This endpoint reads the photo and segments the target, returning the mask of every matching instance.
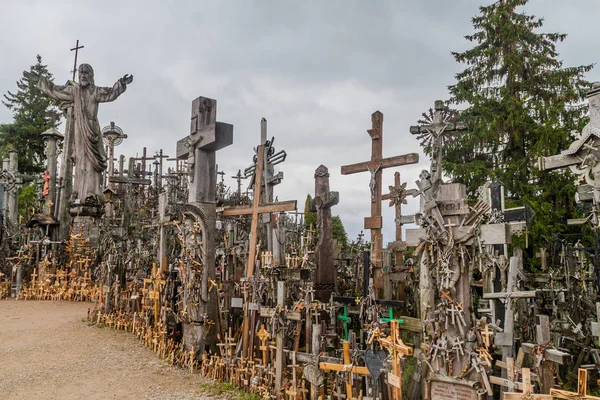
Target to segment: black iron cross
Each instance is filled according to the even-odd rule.
[[[77,68],[77,64],[78,50],[84,48],[84,46],[79,46],[79,40],[76,41],[76,46],[73,48],[69,50],[71,51],[75,51],[75,55],[73,71],[72,70],[73,76],[73,81],[75,81],[75,79]]]

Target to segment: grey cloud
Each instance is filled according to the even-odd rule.
[[[275,192],[280,199],[297,199],[301,210],[306,194],[314,192],[313,171],[320,163],[330,167],[332,190],[340,190],[341,202],[332,212],[341,216],[352,239],[362,228],[363,218],[371,212],[367,173],[342,177],[339,166],[367,160],[370,155],[370,116],[376,109],[384,112],[384,157],[420,151],[417,142],[407,130],[436,99],[447,99],[447,87],[461,68],[449,53],[470,47],[462,37],[472,32],[471,18],[477,14],[480,1],[315,1],[147,1],[143,3],[109,0],[101,2],[68,0],[59,2],[20,1],[3,8],[0,24],[10,34],[0,44],[0,91],[13,90],[21,72],[34,62],[39,52],[60,84],[70,78],[73,61],[70,49],[79,38],[84,46],[78,60],[94,65],[98,85],[111,85],[126,72],[136,75],[133,85],[116,102],[101,105],[99,116],[102,126],[114,120],[130,137],[117,150],[130,157],[140,153],[144,145],[150,154],[160,148],[173,157],[177,140],[188,134],[191,100],[200,95],[218,99],[218,120],[234,124],[234,145],[217,153],[219,168],[226,171],[228,177],[249,165],[259,137],[261,117],[268,118],[270,136],[276,136],[275,148],[287,150],[289,160],[279,166],[286,176]],[[532,0],[525,11],[546,17],[545,30],[567,32],[571,36],[558,48],[566,65],[596,62],[592,44],[600,32],[596,19],[600,9],[598,1]],[[397,169],[412,188],[420,170],[428,167],[428,160],[421,154],[420,164]],[[393,240],[393,211],[385,202],[384,208],[384,242]],[[384,171],[384,192],[393,181],[393,170]],[[419,207],[414,198],[402,209],[409,214]],[[12,120],[9,111],[0,107],[0,123]],[[227,177],[227,184],[236,185]]]

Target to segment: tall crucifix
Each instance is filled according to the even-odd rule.
[[[425,120],[418,121],[423,125],[411,126],[410,131],[413,135],[417,135],[422,138],[432,146],[432,153],[431,168],[430,172],[432,185],[436,188],[441,183],[442,171],[442,155],[443,139],[461,131],[465,131],[468,127],[465,123],[453,121],[455,115],[449,111],[444,106],[442,100],[436,100],[434,104],[434,110],[430,110],[429,114],[424,114]]]
[[[257,158],[254,181],[253,206],[242,206],[228,207],[224,209],[223,216],[228,217],[246,215],[252,215],[251,229],[250,233],[247,260],[246,278],[251,278],[254,276],[257,250],[257,240],[258,232],[259,214],[263,214],[288,211],[295,211],[297,207],[297,200],[261,204],[261,195],[265,152],[263,143],[257,147]],[[248,356],[248,346],[249,332],[254,331],[250,326],[250,317],[249,310],[246,303],[245,310],[243,335],[243,357]]]
[[[418,163],[419,157],[417,153],[411,153],[387,158],[383,158],[383,114],[379,111],[372,113],[372,128],[368,130],[370,136],[372,141],[372,151],[371,160],[364,162],[343,166],[341,168],[342,175],[348,175],[361,172],[369,172],[371,176],[369,185],[371,193],[371,217],[365,217],[364,224],[364,229],[371,229],[371,240],[372,254],[371,261],[373,265],[373,280],[377,298],[382,298],[383,294],[382,247],[382,169],[389,168]]]

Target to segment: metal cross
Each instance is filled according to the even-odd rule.
[[[84,48],[84,46],[79,46],[79,40],[76,41],[76,45],[75,47],[70,49],[70,51],[75,51],[74,65],[72,73],[73,73],[73,81],[75,81],[76,72],[77,70],[77,66],[78,50]]]

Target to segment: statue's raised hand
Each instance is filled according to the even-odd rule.
[[[25,78],[29,81],[31,81],[36,86],[40,78],[40,75],[28,71],[24,71],[23,74]]]
[[[127,85],[132,83],[133,79],[133,75],[126,74],[123,78],[120,79],[120,80],[123,85]]]

